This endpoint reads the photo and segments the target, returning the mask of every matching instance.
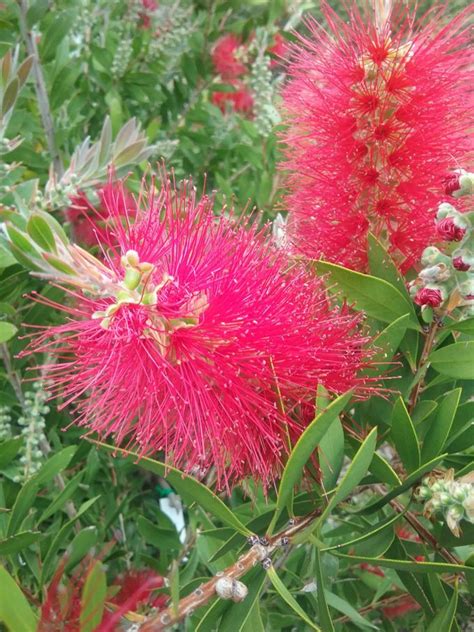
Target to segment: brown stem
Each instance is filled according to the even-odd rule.
[[[216,596],[216,585],[221,577],[237,580],[259,563],[263,564],[264,568],[268,568],[271,563],[272,556],[278,549],[285,548],[291,544],[291,538],[310,524],[322,511],[317,510],[285,528],[276,535],[268,538],[264,545],[261,540],[252,546],[248,552],[243,555],[232,565],[218,573],[207,582],[199,587],[192,593],[180,600],[176,606],[171,606],[162,611],[158,615],[148,618],[140,627],[140,632],[161,632],[167,628],[179,622]]]
[[[417,403],[417,401],[424,384],[424,376],[428,366],[428,359],[434,344],[436,335],[438,328],[438,320],[434,320],[431,324],[427,335],[425,341],[418,368],[418,373],[421,373],[417,382],[410,393],[409,400],[409,412],[412,413]]]
[[[39,55],[35,37],[28,27],[26,16],[28,9],[28,0],[18,0],[19,8],[19,23],[21,34],[25,44],[28,54],[33,57],[33,63],[32,68],[38,105],[49,151],[52,161],[55,175],[59,180],[64,173],[64,169],[62,161],[55,139],[53,122],[47,89],[42,67],[40,63]]]
[[[417,533],[423,541],[441,555],[448,563],[455,564],[462,564],[461,560],[455,555],[443,547],[437,540],[421,523],[413,512],[405,510],[401,503],[395,499],[392,499],[389,504],[397,513],[402,514],[404,518]],[[387,493],[383,485],[376,485],[372,488],[384,496]]]

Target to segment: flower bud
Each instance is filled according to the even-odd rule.
[[[448,216],[443,219],[437,223],[436,227],[439,237],[447,241],[461,241],[464,237],[466,233],[466,227],[461,225],[462,221],[454,217]]]
[[[443,301],[443,297],[441,289],[437,289],[425,287],[418,291],[414,298],[414,302],[418,305],[422,306],[427,305],[431,307],[438,307]]]
[[[457,270],[462,272],[466,272],[470,270],[471,266],[470,264],[463,259],[463,257],[458,255],[459,256],[453,257],[452,261],[453,267]]]
[[[445,202],[439,204],[437,214],[437,220],[439,221],[449,216],[455,216],[458,212],[456,208],[452,204]]]
[[[474,174],[465,172],[459,176],[459,186],[458,190],[457,190],[452,193],[453,197],[460,197],[465,195],[469,195],[474,193]]]
[[[446,265],[445,263],[439,263],[435,265],[425,268],[420,272],[419,277],[426,283],[439,283],[448,280],[451,275],[451,271]]]
[[[429,266],[444,262],[445,263],[449,262],[449,257],[445,256],[437,247],[431,246],[424,250],[422,255],[421,262],[424,267]]]

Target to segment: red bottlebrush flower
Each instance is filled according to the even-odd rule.
[[[471,270],[470,269],[470,264],[464,261],[461,255],[456,257],[453,257],[452,261],[453,267],[459,271],[463,271],[463,272]]]
[[[90,247],[107,240],[107,232],[106,221],[108,214],[107,209],[107,205],[111,197],[114,198],[114,183],[109,183],[98,189],[99,204],[95,208],[85,194],[81,193],[71,199],[71,205],[65,212],[66,219],[70,222],[73,228],[75,240],[82,245]],[[120,210],[121,215],[125,217],[126,209],[132,209],[134,204],[133,199],[129,194],[119,199],[123,204]]]
[[[213,64],[217,72],[221,75],[223,79],[235,79],[247,72],[247,69],[244,63],[238,59],[237,52],[242,45],[241,39],[236,35],[229,33],[219,38],[214,47],[211,56]]]
[[[164,586],[164,581],[163,577],[148,569],[140,570],[133,569],[118,576],[115,581],[120,587],[119,591],[110,601],[114,604],[120,606],[126,603],[128,611],[136,611],[142,605],[159,608],[164,606],[167,600],[167,596],[163,594],[153,596],[153,591]]]
[[[278,67],[283,63],[283,59],[288,50],[287,46],[286,41],[280,33],[276,33],[273,44],[267,50],[267,52],[275,56],[277,58],[271,60],[270,65],[272,67]]]
[[[286,144],[286,169],[290,170],[288,184],[289,234],[297,251],[313,259],[322,258],[363,271],[367,264],[367,234],[369,230],[384,241],[403,271],[419,260],[423,249],[433,241],[435,209],[443,192],[443,177],[452,165],[460,164],[472,145],[472,119],[470,91],[472,86],[468,23],[473,6],[448,23],[441,10],[430,11],[418,24],[401,2],[395,2],[390,22],[379,28],[352,3],[348,24],[323,1],[328,30],[309,20],[310,37],[300,36],[299,43],[290,47],[292,58],[288,71],[291,79],[283,92],[288,126],[283,138]]]
[[[396,533],[399,538],[404,540],[411,541],[419,543],[421,542],[421,538],[417,534],[403,526],[401,526],[396,529]]]
[[[187,471],[215,469],[218,488],[228,488],[248,475],[268,486],[279,472],[287,450],[286,430],[299,434],[303,426],[297,415],[299,409],[312,404],[317,383],[336,394],[355,386],[361,392],[368,389],[367,378],[357,378],[357,371],[366,364],[365,340],[358,330],[359,316],[330,306],[320,280],[306,269],[289,260],[287,253],[274,247],[263,232],[227,217],[215,218],[212,198],[197,199],[188,184],[176,192],[168,182],[160,191],[144,191],[132,214],[122,217],[123,194],[116,192],[108,205],[109,248],[99,271],[91,268],[90,280],[83,284],[88,293],[71,292],[76,304],[56,306],[68,315],[67,323],[46,329],[27,350],[52,354],[56,361],[44,368],[50,380],[49,390],[63,398],[63,406],[75,403],[77,422],[104,437],[114,435],[117,444],[126,439],[144,455],[163,450],[167,462]]]
[[[414,600],[414,598],[407,594],[400,597],[400,599],[394,604],[389,606],[385,606],[382,610],[383,615],[388,619],[392,620],[403,616],[409,612],[416,611],[420,609],[420,605]]]
[[[433,307],[438,307],[442,303],[443,299],[441,291],[436,289],[427,288],[425,287],[418,291],[414,298],[415,303],[421,306],[427,305]]]
[[[385,577],[385,575],[383,571],[380,567],[376,566],[366,563],[361,563],[360,566],[361,570],[363,570],[371,573],[380,577]]]
[[[439,236],[443,239],[447,241],[460,241],[463,239],[466,232],[466,229],[457,225],[453,217],[446,217],[440,221],[436,225],[436,229]]]
[[[139,12],[139,17],[141,21],[141,27],[148,30],[151,26],[151,14],[158,9],[159,5],[156,0],[141,0],[141,4],[143,9],[144,10]]]
[[[231,92],[223,92],[217,91],[213,92],[211,99],[213,104],[220,108],[224,114],[229,103],[236,112],[248,113],[252,111],[253,105],[253,98],[251,93],[243,83],[239,81],[234,81],[230,84],[234,86],[235,90]]]

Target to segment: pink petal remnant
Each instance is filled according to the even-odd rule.
[[[161,189],[144,190],[132,210],[125,202],[126,192],[119,182],[107,197],[105,222],[107,237],[100,274],[89,275],[101,285],[95,294],[88,283],[86,293],[71,289],[72,302],[55,306],[67,314],[67,322],[34,335],[27,353],[43,352],[56,359],[45,367],[54,394],[75,407],[76,423],[107,437],[112,434],[118,445],[126,440],[143,455],[163,451],[167,462],[189,472],[215,470],[218,487],[228,489],[248,475],[268,486],[278,474],[288,450],[287,436],[298,437],[304,425],[300,411],[311,408],[318,383],[332,393],[341,393],[353,387],[361,394],[372,389],[366,378],[357,377],[358,370],[367,364],[364,338],[359,330],[360,315],[330,305],[320,280],[267,240],[266,232],[231,217],[215,217],[212,198],[198,198],[189,182],[177,190],[166,180]]]
[[[423,250],[435,237],[433,221],[439,200],[457,184],[451,180],[443,186],[444,175],[459,165],[473,148],[472,128],[472,53],[469,48],[468,21],[474,10],[472,5],[449,22],[441,9],[433,9],[418,22],[402,2],[395,2],[391,17],[383,28],[377,27],[370,16],[360,12],[354,2],[350,9],[350,20],[347,24],[324,1],[323,8],[328,26],[326,31],[312,19],[308,23],[310,34],[291,47],[292,59],[288,71],[291,79],[283,92],[288,126],[283,138],[286,144],[286,167],[290,171],[288,186],[289,229],[296,250],[313,259],[321,258],[359,270],[365,270],[367,263],[367,233],[371,231],[386,244],[402,270],[407,270],[418,260]]]

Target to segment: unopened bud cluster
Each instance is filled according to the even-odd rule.
[[[427,247],[423,253],[421,262],[424,267],[410,286],[410,292],[415,302],[421,306],[424,321],[430,322],[434,312],[451,312],[456,308],[460,318],[467,318],[474,315],[474,211],[461,213],[450,203],[444,202],[439,205],[436,221],[436,226],[439,237],[445,244],[442,250],[434,246]],[[448,178],[445,192],[456,198],[474,193],[474,174],[462,171]]]
[[[254,103],[253,107],[254,117],[254,124],[263,137],[268,137],[274,126],[278,124],[281,120],[280,115],[274,104],[277,92],[277,80],[273,78],[271,70],[271,59],[269,55],[261,52],[266,49],[266,38],[261,46],[258,46],[259,36],[259,29],[257,29],[256,38],[256,44],[260,50],[251,66],[250,79],[249,85],[254,96]]]
[[[33,390],[25,393],[22,415],[17,419],[17,423],[22,426],[21,435],[24,441],[20,452],[19,461],[21,465],[21,470],[15,477],[15,482],[20,482],[29,478],[39,470],[43,461],[43,453],[40,446],[47,439],[44,432],[45,424],[45,416],[49,411],[49,407],[45,404],[49,394],[45,391],[41,382],[35,382],[33,385]]]
[[[424,512],[427,517],[434,515],[443,515],[447,525],[453,534],[458,537],[461,533],[459,523],[464,519],[474,524],[474,487],[473,482],[453,479],[453,471],[449,470],[446,474],[444,478],[432,479],[425,479],[420,487],[418,491],[418,499],[426,502]]]
[[[12,420],[10,412],[10,408],[7,406],[0,406],[0,442],[10,439],[12,436],[12,431],[11,422]]]
[[[153,13],[153,24],[158,27],[152,34],[148,42],[143,42],[148,46],[145,52],[148,63],[151,62],[159,61],[168,75],[173,73],[177,68],[180,62],[182,55],[190,48],[190,38],[194,30],[190,22],[190,17],[189,12],[177,3],[173,3],[172,5],[160,4]]]

